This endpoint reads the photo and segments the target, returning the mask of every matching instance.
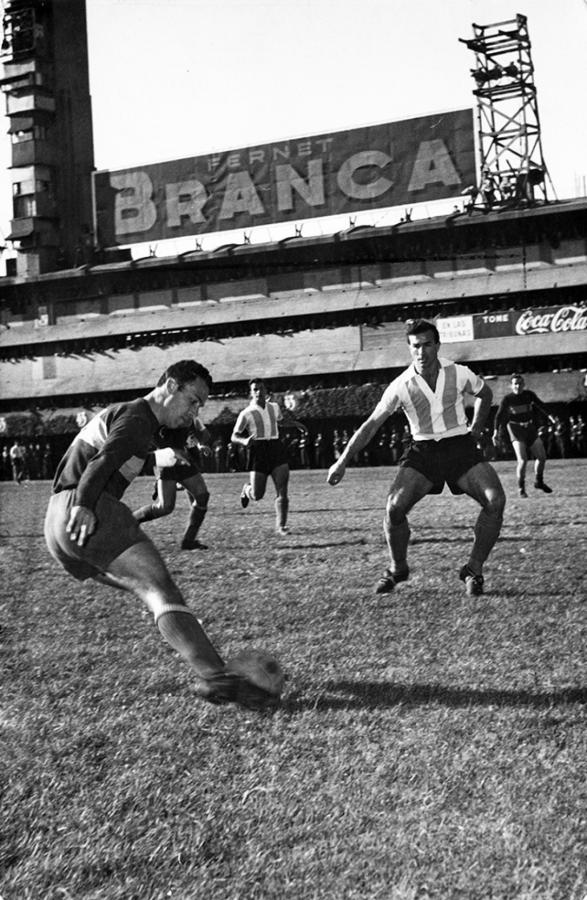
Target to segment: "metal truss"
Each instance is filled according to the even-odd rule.
[[[485,209],[497,206],[527,206],[548,202],[547,183],[555,193],[543,157],[537,97],[526,16],[518,14],[515,19],[484,26],[473,24],[474,39],[460,39],[475,55],[475,68],[470,71],[477,87],[472,91],[477,100],[478,146],[480,162],[480,185],[471,200],[472,205],[480,205]]]

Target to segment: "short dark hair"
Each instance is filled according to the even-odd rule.
[[[161,386],[166,382],[168,378],[173,378],[181,389],[185,384],[195,381],[197,378],[201,378],[211,391],[213,385],[213,381],[210,373],[207,368],[194,360],[181,360],[169,366],[161,376],[156,386]]]
[[[429,330],[433,335],[435,343],[440,343],[440,337],[439,332],[435,324],[423,319],[409,320],[406,332],[406,337],[409,343],[409,337]]]
[[[254,377],[250,379],[249,379],[248,383],[249,389],[250,389],[253,383],[261,383],[265,385],[265,387],[267,387],[266,383],[264,379],[260,377]]]
[[[515,379],[519,379],[524,380],[524,376],[520,373],[516,372],[512,374],[510,378],[510,381],[513,381]]]

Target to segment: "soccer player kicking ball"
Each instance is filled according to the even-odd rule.
[[[340,458],[330,468],[326,481],[332,485],[338,484],[344,476],[347,463],[369,443],[384,422],[401,407],[408,418],[413,441],[400,460],[398,473],[389,493],[384,520],[384,531],[392,563],[377,584],[376,593],[390,593],[398,583],[409,579],[407,555],[410,532],[407,515],[414,505],[427,495],[441,493],[446,482],[453,494],[465,493],[479,503],[481,509],[474,528],[474,541],[468,561],[458,574],[470,596],[482,595],[484,588],[483,567],[500,533],[505,503],[505,496],[499,477],[477,447],[491,405],[492,393],[484,381],[467,367],[439,357],[440,337],[435,325],[422,319],[409,324],[407,338],[413,363],[387,387],[374,411],[352,437]],[[475,397],[473,420],[468,427],[463,397],[468,394]]]
[[[154,437],[162,426],[170,428],[187,427],[207,400],[212,381],[208,370],[194,360],[183,360],[170,366],[152,391],[143,398],[110,406],[94,417],[77,435],[57,468],[45,521],[45,537],[50,553],[72,575],[80,580],[91,578],[105,584],[131,592],[148,607],[162,636],[194,670],[197,691],[201,697],[213,703],[235,702],[243,706],[259,708],[265,703],[264,691],[230,671],[230,660],[226,665],[184,599],[156,548],[139,526],[130,510],[120,499],[131,481],[141,472],[145,459],[154,445]]]

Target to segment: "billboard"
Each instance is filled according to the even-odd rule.
[[[348,213],[456,197],[475,180],[473,109],[462,109],[407,120],[306,137],[119,170],[94,172],[94,193],[98,244],[103,247],[160,240]]]
[[[576,305],[531,308],[524,310],[509,310],[440,319],[436,322],[442,343],[452,343],[480,339],[533,335],[556,334],[571,332],[587,332],[587,307]]]

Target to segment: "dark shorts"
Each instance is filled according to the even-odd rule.
[[[186,480],[196,475],[200,475],[201,471],[199,467],[194,465],[180,464],[169,467],[155,467],[154,473],[156,478],[165,481],[170,481],[182,484]]]
[[[463,490],[457,484],[458,480],[467,472],[476,465],[484,461],[483,453],[479,449],[474,439],[469,435],[463,435],[436,441],[416,441],[403,454],[399,463],[400,467],[412,468],[424,475],[433,485],[430,493],[437,494],[441,493],[446,483],[453,494],[462,494]]]
[[[510,422],[507,426],[508,433],[512,442],[515,441],[523,443],[530,447],[532,446],[538,437],[538,432],[536,427],[533,423],[523,424]]]
[[[81,581],[108,571],[109,565],[128,548],[149,539],[141,529],[126,505],[108,494],[101,495],[96,506],[97,528],[83,547],[71,540],[66,528],[75,499],[75,490],[66,490],[51,496],[45,519],[45,539],[51,555],[72,575]]]
[[[254,441],[247,449],[247,470],[251,472],[256,472],[269,475],[278,467],[289,462],[286,449],[280,439],[270,440]]]

